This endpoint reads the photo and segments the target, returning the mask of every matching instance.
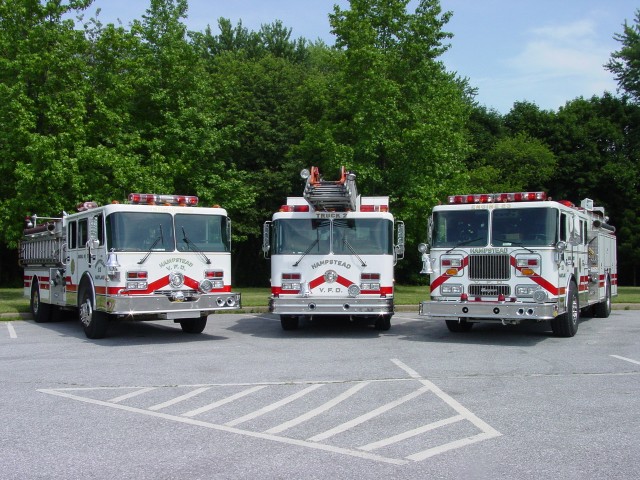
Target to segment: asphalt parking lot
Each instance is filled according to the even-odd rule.
[[[298,331],[282,331],[278,318],[268,314],[211,315],[203,335],[187,335],[170,322],[112,324],[108,338],[89,341],[74,320],[40,325],[30,321],[0,322],[0,410],[2,417],[0,479],[133,478],[137,479],[306,478],[414,478],[623,479],[640,478],[640,318],[638,311],[614,310],[608,319],[584,319],[574,338],[555,338],[546,324],[510,326],[477,325],[470,333],[451,334],[443,323],[427,321],[410,312],[397,313],[388,332],[380,332],[365,324],[332,321],[303,323]]]

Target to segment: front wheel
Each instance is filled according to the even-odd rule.
[[[376,319],[375,324],[375,329],[378,330],[383,331],[387,331],[390,329],[391,325],[391,315],[381,315]]]
[[[207,317],[201,317],[197,318],[181,320],[180,323],[183,332],[191,334],[198,334],[202,333],[206,326],[207,322]]]
[[[299,318],[298,316],[286,315],[281,315],[280,317],[282,329],[285,330],[294,330],[298,328],[299,324]]]
[[[108,326],[108,316],[105,312],[96,311],[94,307],[95,303],[93,293],[90,288],[84,288],[81,294],[81,302],[79,305],[79,318],[84,330],[86,337],[92,339],[98,339],[103,338],[106,334]]]
[[[577,333],[580,316],[580,311],[577,287],[575,283],[571,281],[567,293],[567,309],[565,313],[550,321],[553,334],[560,337],[572,337]]]
[[[446,320],[445,323],[450,332],[460,333],[463,332],[469,332],[474,324],[465,320]]]

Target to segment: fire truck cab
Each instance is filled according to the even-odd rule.
[[[104,338],[110,320],[120,319],[141,320],[168,319],[180,324],[185,333],[201,333],[206,325],[208,315],[216,311],[240,309],[240,294],[231,292],[231,224],[225,210],[219,207],[207,208],[197,207],[198,197],[177,195],[129,194],[129,203],[100,206],[91,201],[78,205],[78,213],[64,215],[59,218],[42,218],[35,215],[28,218],[20,248],[19,262],[24,267],[24,295],[30,298],[31,311],[37,323],[49,321],[63,310],[76,310],[88,338]]]
[[[355,181],[356,175],[343,167],[338,181],[326,181],[321,177],[317,167],[302,170],[301,175],[306,181],[303,197],[287,197],[287,203],[264,224],[263,237],[263,250],[266,258],[271,258],[271,295],[269,301],[269,312],[280,315],[282,329],[289,330],[298,328],[300,318],[311,319],[322,316],[346,316],[371,320],[379,330],[389,330],[394,309],[394,265],[404,254],[404,223],[395,220],[389,209],[389,197],[361,197],[357,192]]]
[[[447,204],[434,207],[429,223],[428,242],[419,246],[423,263],[422,273],[430,275],[430,300],[421,302],[419,313],[428,318],[444,320],[451,332],[469,331],[475,322],[496,322],[504,324],[516,324],[526,320],[550,321],[552,331],[556,336],[570,337],[576,334],[581,311],[603,317],[610,315],[612,296],[617,295],[617,269],[615,228],[607,223],[604,208],[595,206],[592,200],[585,198],[578,207],[567,201],[551,201],[544,192],[510,193],[449,196]]]

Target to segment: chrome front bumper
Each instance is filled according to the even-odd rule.
[[[282,315],[358,315],[362,316],[379,315],[392,315],[394,312],[393,301],[393,297],[383,298],[368,298],[364,297],[358,298],[330,298],[324,297],[320,298],[304,297],[271,297],[269,301],[269,312]]]
[[[435,301],[424,301],[419,304],[419,315],[437,319],[466,319],[476,321],[502,321],[517,322],[525,320],[551,320],[560,314],[557,303],[533,303],[486,301],[481,302]]]
[[[204,294],[192,301],[171,301],[166,295],[125,295],[104,297],[97,296],[96,300],[99,309],[111,314],[132,317],[138,316],[159,319],[170,319],[191,318],[204,316],[217,311],[236,310],[241,308],[241,293],[216,293],[214,294]]]

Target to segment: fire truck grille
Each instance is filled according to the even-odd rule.
[[[191,289],[187,289],[185,290],[181,290],[181,292],[186,298],[195,296],[199,293],[195,290]],[[174,293],[170,290],[157,290],[153,293],[156,295],[163,295],[169,297]]]
[[[506,280],[510,278],[510,259],[509,255],[469,255],[469,280]]]
[[[494,297],[501,294],[506,297],[510,296],[510,285],[485,285],[478,284],[474,285],[469,285],[469,296],[490,296]]]

